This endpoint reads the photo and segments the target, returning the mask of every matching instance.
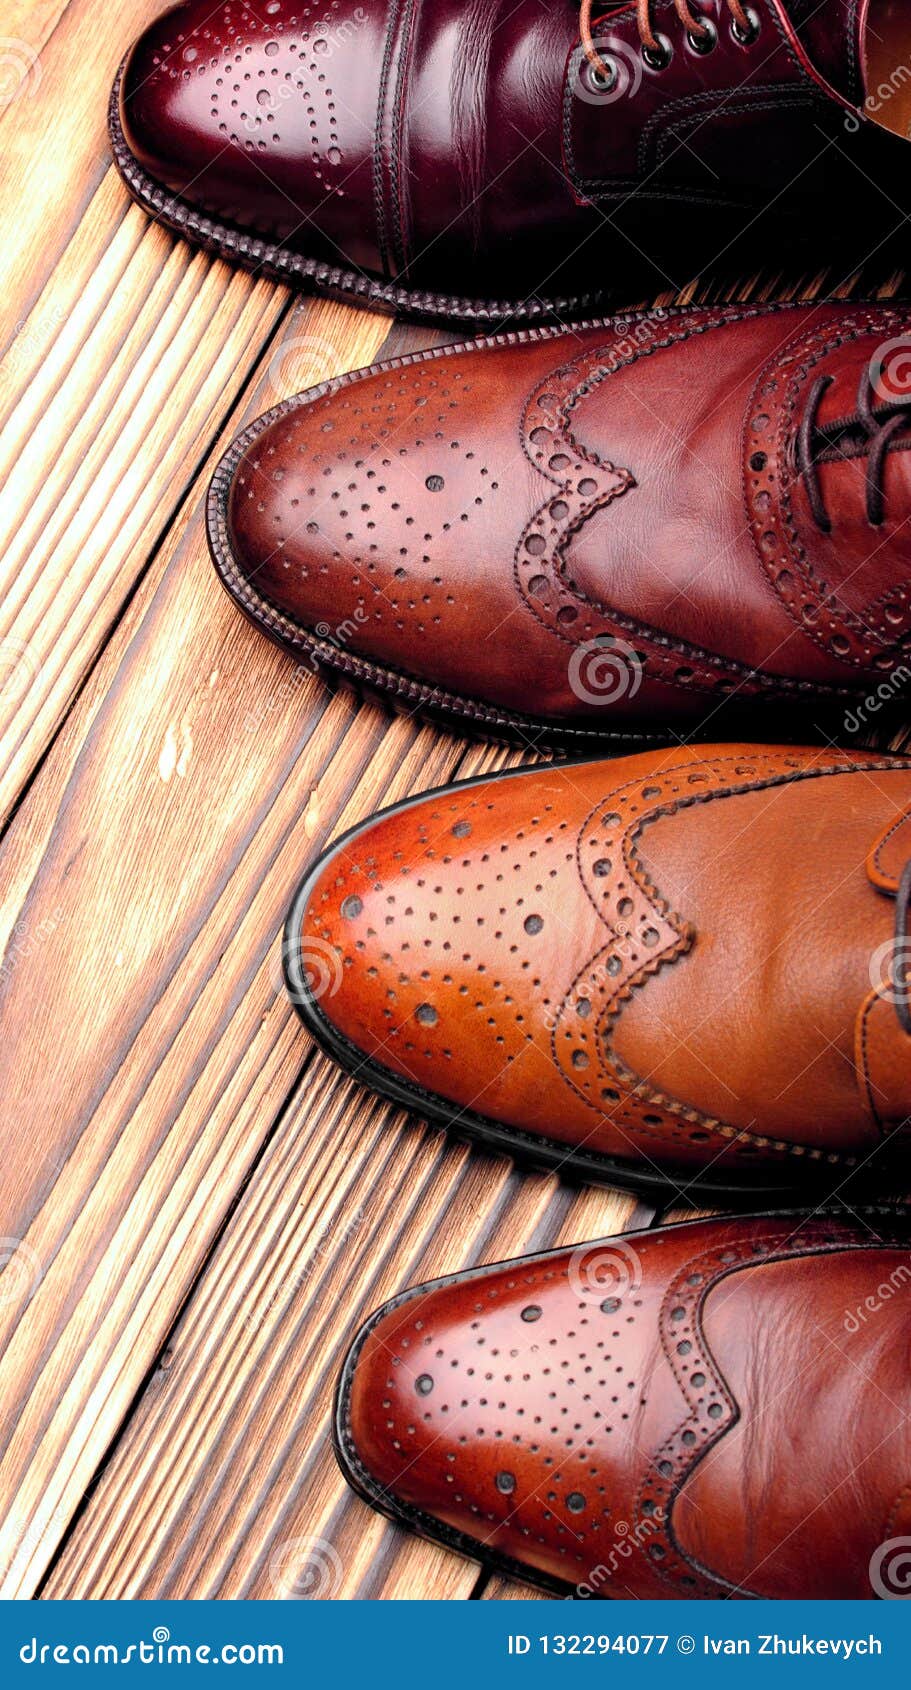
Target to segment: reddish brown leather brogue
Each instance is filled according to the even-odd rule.
[[[335,381],[280,406],[241,435],[215,474],[209,504],[210,543],[222,581],[257,626],[304,659],[467,727],[553,743],[672,726],[677,733],[736,734],[762,714],[764,737],[786,737],[825,725],[835,737],[877,720],[885,704],[911,687],[911,316],[901,309],[816,304],[774,309],[696,309],[597,324],[570,334],[539,330],[405,358]]]
[[[253,7],[186,0],[147,29],[126,60],[111,102],[114,158],[134,196],[168,227],[256,270],[377,306],[476,322],[583,313],[608,292],[679,287],[707,265],[744,256],[774,262],[813,240],[813,261],[839,247],[861,262],[903,223],[911,199],[904,77],[911,42],[904,0],[649,0],[600,8],[575,0],[366,0],[346,12],[333,0],[305,6],[286,0]]]
[[[285,943],[288,981],[306,1026],[348,1071],[393,1099],[484,1144],[578,1176],[641,1188],[673,1184],[680,1195],[789,1190],[811,1179],[833,1188],[901,1166],[911,1099],[911,1015],[908,1002],[911,761],[870,754],[715,745],[520,771],[458,784],[407,802],[352,830],[311,869],[289,912]]]
[[[898,1594],[911,1521],[911,1398],[907,1360],[909,1230],[903,1218],[866,1211],[853,1220],[778,1216],[704,1221],[637,1233],[469,1272],[409,1291],[381,1308],[359,1335],[345,1365],[336,1405],[337,1450],[348,1481],[375,1506],[411,1529],[500,1571],[579,1598],[866,1598]]]

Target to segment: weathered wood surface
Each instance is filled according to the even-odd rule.
[[[113,15],[99,0],[7,0],[3,33],[22,45],[22,82],[0,115],[0,755],[0,1125],[3,1135],[0,1306],[0,1592],[6,1596],[514,1596],[523,1592],[382,1522],[347,1491],[330,1452],[329,1411],[335,1374],[349,1335],[377,1302],[417,1279],[559,1242],[575,1242],[652,1218],[620,1194],[578,1191],[451,1143],[357,1089],[313,1049],[280,987],[277,938],[290,894],[306,862],[343,828],[382,804],[454,777],[516,762],[516,754],[465,743],[302,676],[242,620],[216,583],[205,548],[201,506],[212,465],[239,425],[309,382],[439,338],[334,304],[307,302],[175,244],[129,204],[107,157],[104,105],[121,50],[159,5],[126,0]]]

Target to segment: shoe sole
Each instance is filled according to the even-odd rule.
[[[380,1487],[359,1457],[348,1416],[353,1378],[363,1347],[376,1325],[389,1314],[426,1293],[478,1279],[503,1268],[507,1263],[495,1263],[486,1268],[469,1268],[405,1290],[381,1305],[359,1328],[346,1353],[334,1395],[332,1418],[333,1449],[342,1474],[350,1488],[376,1512],[414,1535],[476,1562],[487,1575],[498,1574],[561,1598],[580,1592],[581,1585],[556,1580],[493,1549],[396,1497]],[[864,1206],[858,1213],[873,1218],[887,1218],[907,1228],[910,1216],[898,1206],[885,1204]],[[800,1210],[776,1209],[750,1213],[755,1219],[805,1218]],[[637,1229],[590,1243],[614,1243],[618,1238],[627,1243],[648,1235],[654,1229]],[[554,1255],[552,1249],[520,1258],[523,1266]],[[623,1600],[600,1591],[593,1593],[601,1599]],[[673,1231],[677,1225],[692,1223],[678,1222],[662,1230]],[[822,1216],[831,1212],[822,1207],[818,1212]],[[832,1213],[841,1217],[843,1212],[836,1209]]]
[[[779,1202],[819,1192],[825,1178],[818,1159],[808,1172],[777,1183],[756,1183],[753,1172],[740,1181],[682,1168],[652,1169],[520,1130],[465,1109],[405,1079],[368,1057],[328,1020],[309,986],[299,940],[303,914],[315,883],[336,857],[378,820],[403,813],[436,797],[443,797],[487,783],[490,779],[509,780],[530,773],[526,768],[445,785],[404,800],[349,829],[316,860],[297,889],[287,917],[283,939],[283,964],[287,988],[301,1021],[321,1049],[350,1077],[397,1105],[423,1118],[431,1125],[492,1154],[508,1156],[521,1166],[562,1176],[574,1182],[611,1186],[652,1200],[669,1198],[693,1205],[721,1202],[737,1206]],[[842,1161],[837,1167],[827,1163],[833,1179],[845,1183],[851,1176],[851,1168]]]
[[[509,321],[524,323],[557,323],[590,315],[603,308],[609,296],[605,288],[582,294],[518,300],[477,299],[410,288],[305,256],[205,214],[162,185],[141,166],[126,141],[120,117],[120,91],[128,54],[121,63],[111,94],[108,112],[109,137],[116,167],[133,199],[153,218],[171,232],[223,259],[298,289],[390,315],[402,315],[418,321],[461,323],[471,327],[486,327]]]

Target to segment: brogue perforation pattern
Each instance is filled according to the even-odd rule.
[[[731,1241],[690,1261],[669,1287],[663,1299],[660,1316],[660,1344],[689,1410],[665,1444],[656,1452],[636,1498],[635,1521],[638,1528],[657,1519],[664,1523],[660,1537],[648,1542],[644,1551],[662,1580],[680,1586],[682,1595],[709,1599],[731,1594],[735,1587],[708,1568],[698,1566],[682,1549],[674,1532],[674,1505],[695,1467],[735,1424],[741,1410],[714,1361],[701,1321],[707,1295],[725,1277],[753,1264],[877,1247],[873,1240],[859,1242],[848,1228],[826,1220],[821,1235],[818,1230],[805,1241],[799,1228],[782,1233],[780,1228],[739,1243]],[[739,1597],[755,1594],[738,1588]]]
[[[634,991],[641,990],[653,975],[685,954],[698,938],[693,928],[669,906],[651,880],[639,857],[639,838],[650,823],[695,803],[720,801],[736,793],[847,772],[850,766],[830,764],[806,770],[797,758],[784,753],[751,758],[720,758],[610,792],[587,816],[577,843],[578,871],[590,901],[612,937],[574,981],[559,1010],[552,1034],[553,1058],[567,1084],[599,1115],[604,1114],[632,1140],[653,1137],[664,1143],[682,1141],[705,1147],[715,1143],[730,1157],[797,1157],[851,1166],[856,1158],[773,1139],[737,1128],[668,1097],[628,1069],[613,1047],[613,1028]]]
[[[244,6],[216,8],[210,20],[196,27],[188,36],[176,29],[173,41],[167,40],[155,56],[152,77],[205,81],[211,89],[210,117],[224,141],[263,158],[282,146],[282,113],[294,102],[295,132],[300,130],[300,113],[304,113],[311,140],[311,166],[316,181],[342,198],[346,189],[332,174],[344,161],[338,126],[338,104],[328,71],[333,55],[332,31],[345,21],[340,0],[318,5],[297,5],[291,12],[281,0],[268,0],[259,13]]]
[[[587,449],[572,430],[572,412],[601,384],[640,359],[654,356],[679,342],[739,320],[730,313],[686,321],[621,356],[608,344],[580,356],[540,382],[523,407],[522,444],[531,464],[555,484],[556,496],[550,495],[526,527],[517,544],[514,567],[517,588],[529,610],[557,637],[573,647],[595,640],[625,639],[634,641],[643,678],[653,678],[671,686],[721,696],[736,690],[746,698],[765,691],[782,695],[829,691],[806,682],[767,674],[659,630],[585,594],[567,572],[567,552],[573,538],[593,517],[621,496],[635,497],[635,468],[616,468]]]
[[[891,329],[897,336],[906,330],[906,317],[880,309],[856,312],[836,334],[824,328],[799,337],[764,370],[757,381],[747,412],[744,443],[744,482],[746,502],[756,549],[773,587],[801,631],[841,663],[874,671],[890,672],[901,654],[907,652],[911,633],[911,586],[898,582],[866,607],[862,616],[852,613],[815,571],[800,534],[793,507],[795,476],[790,450],[799,422],[799,411],[812,371],[834,352],[873,334],[879,344]]]

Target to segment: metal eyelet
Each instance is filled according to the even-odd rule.
[[[619,79],[619,69],[614,59],[607,57],[602,57],[603,70],[586,60],[586,75],[589,86],[594,93],[603,94],[613,92],[617,87]]]
[[[742,30],[735,20],[731,25],[731,33],[734,40],[740,45],[746,47],[751,46],[758,39],[761,29],[761,21],[754,9],[748,6],[745,10],[749,23],[748,30]]]
[[[687,40],[692,51],[700,55],[706,55],[712,52],[718,45],[718,32],[712,20],[706,19],[698,32],[687,31]]]
[[[655,37],[659,45],[658,52],[647,46],[643,47],[641,56],[646,66],[656,72],[661,72],[668,68],[673,58],[673,48],[671,43],[664,35],[659,35]]]

